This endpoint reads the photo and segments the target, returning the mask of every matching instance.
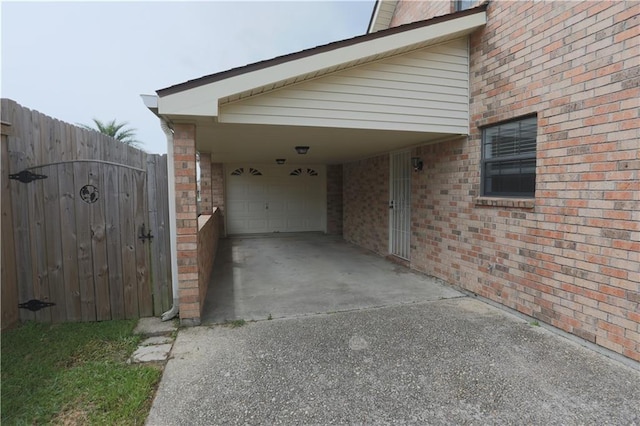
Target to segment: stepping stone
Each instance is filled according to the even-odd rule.
[[[161,345],[142,346],[137,349],[133,354],[130,359],[130,363],[157,362],[162,362],[166,361],[169,355],[172,345],[170,344],[159,344]]]
[[[174,321],[172,320],[164,322],[159,318],[155,317],[149,317],[147,318],[140,318],[136,327],[134,330],[134,334],[141,334],[147,336],[157,336],[166,335],[170,334],[178,328],[174,325]]]
[[[165,336],[153,336],[146,339],[140,343],[140,346],[161,345],[162,344],[171,344],[173,340],[171,337]]]

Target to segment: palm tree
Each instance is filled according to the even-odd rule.
[[[128,122],[116,123],[115,119],[105,123],[93,117],[94,127],[82,124],[81,127],[90,130],[94,130],[111,137],[127,145],[138,147],[142,144],[136,138],[136,129],[124,127],[128,125]]]

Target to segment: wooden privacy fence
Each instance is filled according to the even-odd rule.
[[[2,138],[2,242],[2,329],[19,321],[32,320],[47,322],[82,321],[97,321],[159,315],[171,306],[171,285],[166,156],[152,155],[126,145],[107,136],[68,124],[23,107],[11,100],[1,99]]]

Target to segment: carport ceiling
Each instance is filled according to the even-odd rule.
[[[289,164],[339,164],[409,147],[442,141],[457,136],[449,134],[358,129],[293,126],[208,123],[201,122],[197,124],[196,146],[199,152],[211,152],[213,161],[224,163],[274,163],[276,158],[285,158]],[[309,152],[305,155],[296,154],[294,147],[299,145],[310,146]]]

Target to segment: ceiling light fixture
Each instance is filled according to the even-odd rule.
[[[309,146],[296,146],[295,149],[298,154],[302,155],[307,154],[308,150],[309,150]]]
[[[275,160],[278,165],[281,165],[285,163],[287,159],[279,158]]]

